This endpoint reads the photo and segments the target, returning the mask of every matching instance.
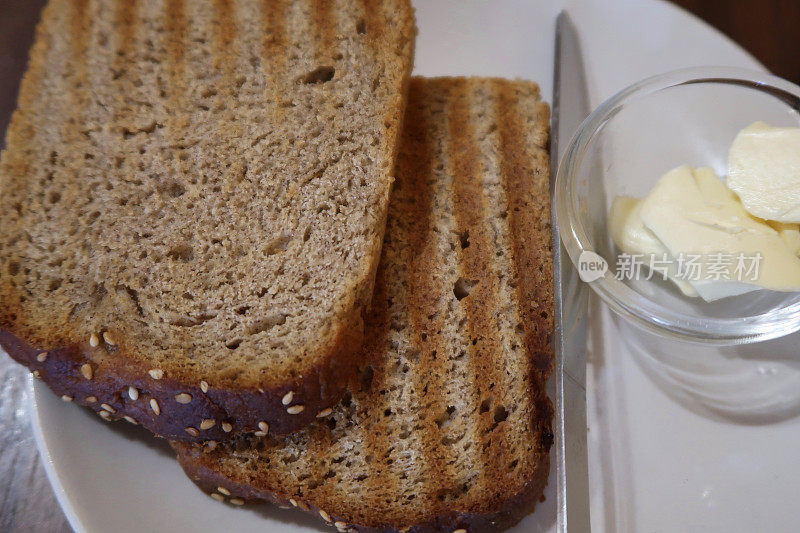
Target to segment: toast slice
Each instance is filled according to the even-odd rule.
[[[243,430],[282,434],[298,430],[340,400],[356,373],[363,333],[363,314],[370,301],[382,241],[415,38],[413,12],[408,0],[218,0],[51,0],[43,14],[0,166],[0,345],[66,400],[90,407],[107,419],[125,418],[173,440],[223,440]]]
[[[291,436],[261,438],[244,436],[224,445],[201,446],[173,442],[184,470],[202,489],[238,505],[247,500],[265,500],[308,510],[343,531],[353,528],[386,531],[481,531],[508,527],[532,510],[548,478],[552,409],[544,387],[552,367],[553,291],[547,143],[549,112],[534,83],[493,79],[450,78],[434,79],[413,78],[386,234],[367,330],[364,359],[373,361],[361,373],[361,388],[331,412],[320,412],[321,421]]]

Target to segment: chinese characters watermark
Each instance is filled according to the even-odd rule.
[[[622,253],[617,257],[615,278],[619,280],[647,280],[659,277],[664,280],[675,279],[690,282],[715,281],[727,281],[754,282],[758,280],[759,270],[763,257],[760,253],[752,254],[739,253],[735,254],[719,252],[711,254],[680,254],[674,258],[667,253],[659,254],[632,254]],[[648,267],[642,270],[642,266]]]
[[[763,257],[761,253],[750,254],[740,253],[736,254],[720,252],[719,253],[701,254],[682,253],[672,257],[669,253],[655,254],[636,254],[622,253],[617,256],[614,277],[620,281],[630,280],[671,279],[689,282],[722,281],[754,282],[758,280],[760,268]],[[604,277],[609,269],[608,263],[600,255],[590,251],[583,251],[579,257],[578,266],[580,278],[587,283]]]

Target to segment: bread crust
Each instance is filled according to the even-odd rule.
[[[348,530],[352,530],[381,533],[420,533],[445,532],[449,533],[462,529],[469,531],[499,531],[512,527],[526,516],[532,513],[547,484],[549,472],[549,458],[541,463],[534,476],[529,479],[522,488],[496,504],[490,512],[473,512],[453,511],[433,516],[423,523],[401,528],[388,524],[376,524],[369,526],[358,524],[349,524],[346,517],[338,515],[332,506],[323,504],[324,508],[282,497],[274,492],[259,489],[253,486],[236,484],[204,461],[204,452],[198,448],[179,447],[178,460],[187,476],[202,490],[209,494],[221,494],[217,491],[221,486],[231,494],[225,496],[231,499],[239,499],[249,503],[269,503],[284,507],[295,507],[315,517],[321,517],[324,512],[330,519],[322,519],[332,524],[343,523]],[[550,410],[548,417],[552,418],[552,404],[547,400],[547,406]]]
[[[88,342],[68,345],[49,350],[33,347],[6,329],[0,329],[0,345],[13,359],[27,367],[56,394],[78,404],[92,409],[111,420],[130,418],[158,436],[174,440],[198,442],[227,440],[238,433],[259,431],[264,421],[269,421],[269,433],[280,435],[294,432],[312,422],[318,412],[335,404],[350,386],[357,372],[357,362],[351,354],[358,352],[363,336],[360,324],[354,323],[343,328],[321,364],[297,379],[279,387],[257,390],[208,387],[205,393],[200,383],[189,384],[167,377],[154,379],[147,368],[130,364],[130,359],[118,352],[98,363],[92,356],[96,350]],[[288,392],[293,392],[293,403],[304,406],[303,411],[295,415],[288,414],[282,400]],[[175,399],[180,394],[190,394],[191,400],[185,404]],[[215,421],[210,429],[200,430],[204,420]],[[85,378],[84,364],[91,367],[91,379]],[[137,390],[137,399],[133,400],[129,393],[131,386]],[[152,400],[157,402],[158,415],[154,410]],[[230,424],[230,430],[223,429],[223,423]],[[44,360],[36,359],[46,353]],[[109,405],[112,410],[100,406]]]
[[[262,376],[261,380],[243,376],[239,380],[224,376],[206,376],[191,369],[178,368],[166,369],[161,377],[153,377],[152,368],[124,334],[113,332],[113,345],[102,341],[103,331],[96,331],[100,345],[93,346],[87,333],[84,341],[74,339],[85,334],[69,331],[61,317],[53,317],[52,323],[36,330],[18,320],[23,311],[15,295],[20,291],[5,283],[0,284],[0,345],[16,361],[26,366],[58,395],[94,410],[108,420],[124,419],[136,422],[159,436],[174,440],[194,442],[223,441],[243,432],[263,431],[266,422],[269,434],[281,435],[297,431],[314,420],[318,412],[336,405],[356,377],[364,329],[364,317],[370,300],[382,242],[392,178],[391,167],[395,159],[413,56],[415,33],[413,10],[407,0],[396,0],[402,8],[392,37],[398,37],[397,48],[369,45],[383,65],[392,67],[397,86],[382,118],[386,135],[379,140],[386,168],[376,169],[376,189],[381,190],[374,215],[379,222],[370,234],[363,259],[344,293],[344,297],[333,306],[331,330],[309,341],[298,356],[306,360],[291,374]],[[25,116],[43,76],[55,10],[64,8],[63,3],[54,0],[45,9],[20,93],[19,108],[14,115],[8,135],[15,145],[23,145],[30,126]],[[331,13],[319,16],[324,25],[321,32],[328,41],[344,30],[332,22]],[[291,406],[283,401],[290,392],[292,396]],[[135,400],[128,392],[134,389]]]

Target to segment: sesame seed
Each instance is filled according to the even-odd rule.
[[[158,380],[163,378],[164,374],[163,370],[159,369],[153,369],[148,372],[150,376],[154,379]]]
[[[191,394],[185,393],[180,393],[175,396],[176,403],[177,402],[183,404],[187,404],[191,402],[192,398]]]
[[[262,431],[256,431],[252,434],[257,437],[264,437],[268,434]]]
[[[304,405],[295,405],[288,408],[287,409],[288,413],[293,415],[301,413],[305,408]]]
[[[324,409],[317,414],[317,418],[320,418],[328,416],[333,413],[331,408],[327,408],[325,409]]]
[[[85,401],[88,403],[95,403],[97,400],[98,399],[94,396],[88,396]]]
[[[105,420],[110,420],[110,413],[106,411],[99,411],[98,413],[100,417],[104,419]]]
[[[136,401],[139,397],[139,393],[138,389],[132,386],[129,386],[128,390],[128,394],[131,399],[132,400]]]
[[[213,451],[217,446],[217,442],[212,440],[206,442],[206,447],[205,451],[208,452]]]
[[[207,382],[205,381],[201,381],[200,383],[200,387],[203,393],[207,393],[209,389],[209,386]]]
[[[347,525],[345,522],[341,521],[336,521],[334,524],[334,526],[338,529],[343,529],[347,527]]]
[[[197,429],[193,427],[186,427],[185,430],[187,433],[195,437],[199,435],[199,433]]]
[[[35,379],[41,379],[41,374],[39,370],[34,370],[32,373]]]
[[[38,362],[45,362],[48,356],[48,352],[44,352],[39,354],[38,354],[36,358]]]
[[[224,496],[221,495],[216,493],[212,493],[211,496],[211,497],[217,501],[224,502],[225,500]]]
[[[217,487],[217,491],[222,494],[226,496],[230,496],[231,494],[229,490],[225,488],[220,486],[221,487]]]
[[[221,426],[224,432],[228,433],[229,432],[232,430],[232,425],[226,422],[222,422]]]
[[[296,500],[292,498],[290,498],[289,501],[292,506],[297,507],[298,505]]]
[[[116,413],[116,410],[111,406],[105,403],[104,403],[100,405],[102,409],[111,413]]]
[[[126,414],[123,418],[127,421],[132,424],[137,425],[138,423],[135,419],[127,415]]]
[[[90,364],[87,363],[82,365],[80,370],[85,379],[90,380],[93,378],[93,372],[92,368]]]
[[[96,333],[92,333],[90,337],[89,343],[91,347],[95,347],[99,346],[100,340],[97,334]]]
[[[106,331],[103,334],[103,340],[108,344],[111,346],[115,346],[116,344],[116,340],[110,332]]]
[[[160,408],[158,403],[156,399],[154,398],[150,400],[150,405],[152,410],[156,415],[160,415]]]
[[[216,423],[217,422],[213,419],[205,419],[201,421],[200,428],[202,430],[207,430],[213,427]]]
[[[282,399],[282,404],[284,405],[288,405],[291,403],[294,396],[294,391],[290,391],[284,395]]]
[[[461,529],[457,529],[452,532],[453,533],[467,533],[467,530],[462,528]]]
[[[268,423],[264,421],[260,421],[258,424],[259,429],[265,433],[267,433],[269,430],[269,425]]]
[[[330,515],[326,512],[324,510],[320,509],[319,511],[319,515],[327,522],[329,522],[332,520],[331,519]]]
[[[68,395],[63,395],[62,394],[61,399],[66,402],[70,402],[73,401],[73,397]]]
[[[237,498],[232,498],[230,501],[231,504],[239,506],[244,505],[245,501],[243,499]]]

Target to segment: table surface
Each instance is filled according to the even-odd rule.
[[[66,532],[72,531],[56,500],[45,474],[32,433],[30,421],[30,403],[27,399],[29,372],[2,354],[0,358],[0,531],[7,533]]]
[[[30,422],[31,408],[28,396],[28,372],[5,356],[0,354],[0,531],[7,533],[30,533],[40,532],[67,533],[72,531],[56,500],[48,481],[33,437]],[[792,47],[779,47],[781,42],[795,43],[794,30],[800,22],[800,5],[794,0],[770,0],[758,3],[759,9],[765,16],[758,19],[766,23],[766,19],[777,20],[780,24],[753,25],[751,9],[756,2],[752,0],[734,0],[730,2],[714,2],[714,9],[707,3],[690,0],[676,1],[726,31],[752,51],[778,74],[800,83],[800,56],[788,52]],[[14,16],[0,16],[0,82],[0,132],[4,132],[16,98],[18,80],[24,68],[28,49],[32,39],[32,29],[44,0],[0,0],[0,14],[13,14]],[[763,37],[756,35],[760,28],[765,30]]]

